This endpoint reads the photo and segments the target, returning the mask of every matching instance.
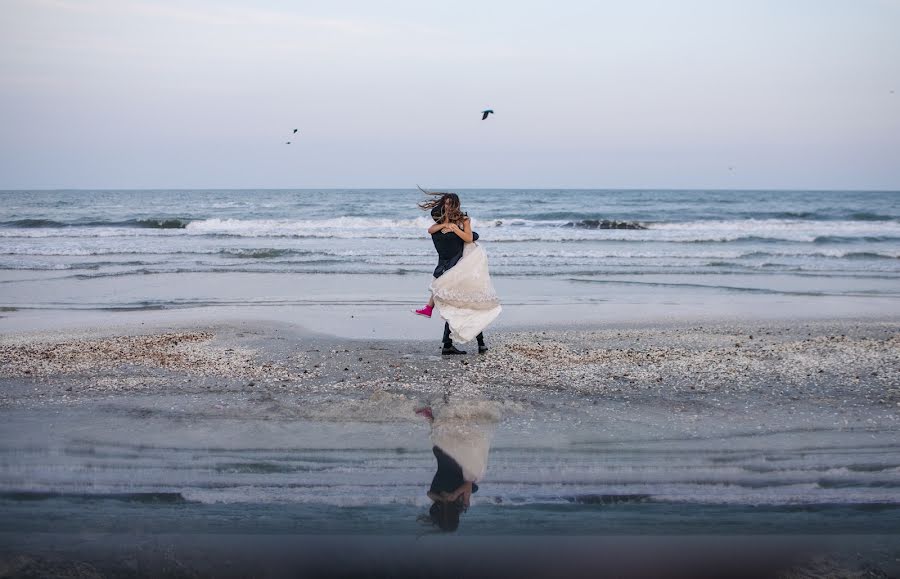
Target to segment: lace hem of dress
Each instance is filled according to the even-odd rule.
[[[483,292],[477,292],[463,291],[446,288],[436,288],[432,285],[431,289],[434,297],[436,299],[458,307],[471,307],[477,309],[485,309],[497,306],[500,303],[496,293],[487,291]]]

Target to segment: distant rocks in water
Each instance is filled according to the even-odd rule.
[[[610,220],[600,220],[586,219],[575,222],[569,222],[564,225],[566,227],[571,227],[587,229],[621,229],[644,230],[648,228],[636,222],[630,222]]]
[[[129,222],[122,223],[126,225],[134,224],[134,226],[143,228],[160,229],[184,229],[192,221],[189,219],[154,219],[139,219]]]

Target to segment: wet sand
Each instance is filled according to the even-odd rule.
[[[816,554],[822,539],[792,536],[590,537],[535,536],[531,537],[440,537],[441,541],[404,536],[359,537],[355,536],[290,536],[169,534],[160,536],[112,535],[87,537],[80,549],[63,548],[48,556],[20,555],[0,560],[0,574],[5,577],[229,577],[451,577],[554,578],[630,577],[695,579],[700,578],[862,579],[895,577],[869,561],[862,560],[862,555],[874,555],[879,563],[891,562],[900,552],[891,537],[829,537],[826,542],[844,553],[827,556]]]

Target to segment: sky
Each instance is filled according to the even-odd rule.
[[[900,189],[900,0],[680,0],[432,1],[0,0],[0,189],[75,188],[379,188],[384,187],[525,188]],[[496,113],[482,122],[485,107]]]

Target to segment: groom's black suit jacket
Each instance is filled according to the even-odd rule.
[[[443,233],[439,231],[432,234],[432,240],[439,257],[439,261],[433,275],[436,279],[455,265],[463,255],[464,243],[462,239],[453,232]],[[479,235],[473,231],[473,241],[478,239]]]

